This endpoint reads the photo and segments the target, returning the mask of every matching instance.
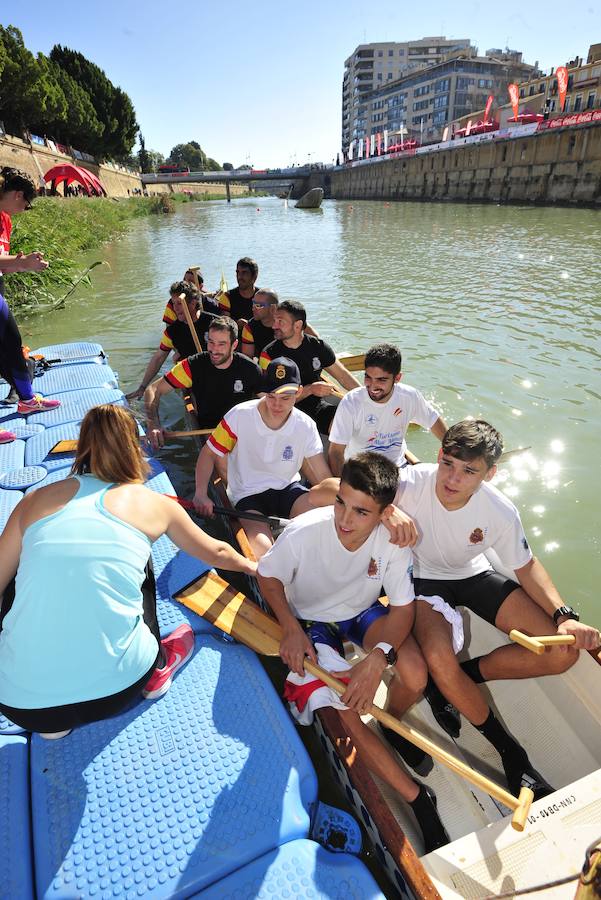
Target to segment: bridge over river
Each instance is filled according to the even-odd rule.
[[[330,177],[329,172],[335,167],[331,166],[318,166],[313,164],[304,166],[261,170],[251,169],[220,171],[207,171],[183,173],[149,173],[140,175],[142,183],[146,186],[157,184],[216,183],[225,184],[228,203],[230,199],[230,184],[256,183],[261,181],[282,184],[289,184],[292,189],[292,196],[298,197],[313,187],[323,187],[327,195]]]

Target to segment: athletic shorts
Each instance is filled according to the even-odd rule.
[[[468,608],[490,623],[494,626],[499,609],[507,597],[520,586],[517,582],[492,570],[488,570],[470,577],[456,580],[442,580],[414,578],[414,589],[417,600],[420,596],[439,596],[454,609],[458,606]]]
[[[295,482],[282,489],[269,489],[260,493],[244,497],[236,503],[235,508],[244,511],[255,510],[267,516],[276,516],[282,518],[289,518],[292,507],[299,497],[308,492],[308,488],[299,482]]]
[[[344,658],[344,651],[343,640],[349,640],[362,647],[365,634],[373,622],[388,614],[388,607],[377,600],[368,608],[351,619],[329,623],[306,620],[300,620],[301,625],[314,645],[318,643],[326,644],[334,649]]]

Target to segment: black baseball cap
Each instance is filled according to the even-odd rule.
[[[265,371],[263,389],[267,393],[285,393],[296,391],[301,384],[301,379],[298,367],[294,361],[284,356],[276,358],[269,363]]]

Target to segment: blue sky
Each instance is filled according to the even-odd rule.
[[[601,4],[588,0],[571,2],[456,2],[402,3],[398,0],[331,2],[327,0],[290,3],[256,0],[254,4],[230,0],[226,3],[107,0],[92,8],[58,0],[52,3],[30,0],[2,16],[2,24],[19,26],[30,51],[48,53],[55,42],[79,51],[104,69],[112,82],[122,87],[132,98],[147,147],[168,154],[174,144],[194,139],[218,162],[249,163],[261,167],[313,161],[331,162],[340,145],[341,89],[344,61],[360,42],[407,40],[434,35],[471,39],[481,50],[508,45],[523,52],[527,63],[538,61],[545,70],[580,55],[585,57],[590,43],[601,42]]]

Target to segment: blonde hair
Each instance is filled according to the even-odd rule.
[[[77,453],[71,469],[71,474],[91,473],[102,480],[111,483],[143,482],[150,472],[150,467],[143,457],[141,450],[137,423],[131,413],[123,407],[111,404],[103,404],[91,408],[83,419],[78,440]]]
[[[10,191],[22,191],[27,201],[30,202],[36,197],[37,193],[35,182],[25,171],[6,166],[0,170],[0,194]]]

